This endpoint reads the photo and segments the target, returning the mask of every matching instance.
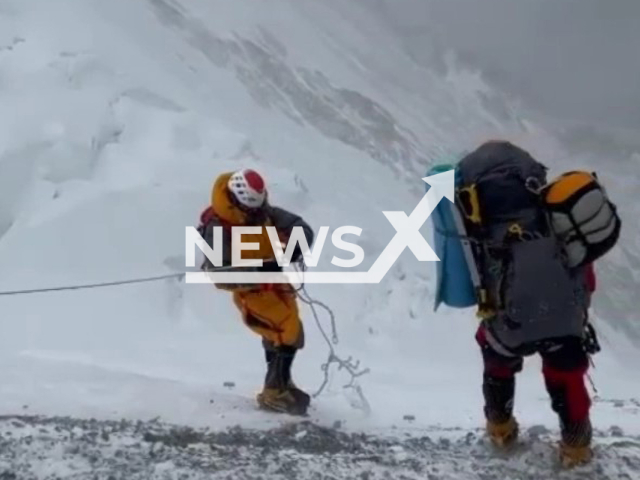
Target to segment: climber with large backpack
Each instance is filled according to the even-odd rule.
[[[484,363],[483,381],[484,409],[488,436],[496,447],[509,448],[518,438],[518,424],[513,414],[516,374],[522,370],[524,358],[538,353],[542,358],[545,385],[561,427],[560,460],[564,466],[569,467],[588,462],[592,456],[592,428],[590,420],[590,400],[585,383],[590,355],[600,349],[588,316],[591,295],[596,285],[592,263],[616,245],[620,230],[620,221],[615,208],[595,175],[588,172],[569,172],[552,181],[547,181],[547,168],[522,149],[506,141],[490,141],[464,156],[455,166],[439,166],[439,171],[454,167],[456,182],[456,205],[441,201],[434,215],[436,250],[442,264],[439,269],[437,302],[460,308],[476,305],[481,322],[476,335]]]

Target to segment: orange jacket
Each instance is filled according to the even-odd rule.
[[[255,259],[263,259],[263,265],[268,262],[263,268],[271,271],[280,269],[275,262],[275,255],[265,226],[275,226],[280,241],[285,245],[288,240],[294,227],[301,227],[310,247],[314,238],[313,230],[301,217],[278,207],[266,205],[264,211],[264,217],[258,221],[249,217],[231,201],[230,193],[227,185],[232,173],[226,173],[219,176],[214,183],[211,195],[211,205],[203,211],[200,217],[201,224],[199,230],[210,246],[213,240],[213,227],[223,227],[223,265],[232,265],[232,239],[231,228],[235,226],[254,226],[263,227],[261,233],[255,234],[247,234],[242,236],[243,243],[254,243],[258,245],[258,249],[250,250],[243,250],[241,256],[242,260]],[[213,266],[206,260],[203,268],[207,269]],[[218,288],[233,289],[238,288],[224,285]],[[253,289],[260,286],[254,284]],[[300,253],[298,248],[295,253]]]

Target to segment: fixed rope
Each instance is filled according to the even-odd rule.
[[[360,361],[356,361],[350,356],[346,359],[341,358],[336,354],[334,346],[339,343],[339,339],[336,326],[335,315],[332,309],[324,303],[318,300],[312,298],[309,294],[303,281],[296,291],[297,295],[301,302],[309,306],[316,324],[328,347],[329,351],[327,361],[320,365],[323,373],[323,380],[319,388],[312,396],[316,398],[322,393],[328,384],[330,379],[330,368],[332,364],[337,364],[339,370],[344,370],[350,375],[350,381],[342,387],[354,390],[360,401],[359,407],[367,413],[371,413],[371,407],[361,387],[357,382],[358,378],[370,372],[369,368],[361,369],[360,365]],[[322,308],[328,315],[330,320],[331,334],[331,339],[323,327],[316,307]],[[305,268],[304,263],[299,271],[304,275]]]
[[[303,280],[301,285],[295,289],[297,295],[301,302],[309,306],[312,312],[315,322],[329,349],[328,360],[321,365],[324,377],[321,385],[313,395],[314,398],[318,397],[328,385],[330,368],[332,364],[338,364],[338,371],[345,370],[350,376],[350,381],[343,387],[353,389],[359,397],[362,410],[370,412],[370,406],[361,388],[357,383],[358,378],[370,372],[368,368],[360,369],[360,361],[354,361],[350,355],[346,360],[336,355],[334,346],[339,343],[334,313],[332,309],[322,302],[312,298],[309,294]],[[67,291],[84,290],[154,282],[171,279],[180,279],[186,276],[184,272],[167,274],[114,281],[60,286],[54,287],[0,291],[0,296],[8,296]],[[331,329],[331,339],[322,326],[316,307],[319,307],[326,311],[329,316]],[[305,267],[303,265],[300,271],[304,276]]]
[[[176,278],[184,277],[185,273],[173,273],[169,274],[137,278],[117,281],[103,282],[87,284],[70,285],[55,287],[4,291],[0,291],[0,296],[5,296],[55,292],[91,289],[124,285],[147,283]]]

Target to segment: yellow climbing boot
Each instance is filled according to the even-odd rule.
[[[593,457],[593,451],[589,445],[581,446],[571,446],[561,441],[559,451],[561,464],[565,468],[572,468],[589,463]]]
[[[491,421],[487,421],[486,427],[487,433],[493,445],[499,448],[507,448],[514,444],[518,437],[519,429],[518,425],[514,417],[510,417],[506,422],[499,423]]]
[[[266,410],[281,413],[287,413],[293,415],[305,415],[309,404],[297,396],[288,388],[284,389],[271,388],[265,387],[262,392],[257,395],[257,401],[260,407]]]

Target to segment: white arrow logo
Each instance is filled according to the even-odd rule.
[[[397,231],[394,237],[367,272],[304,272],[304,283],[379,283],[407,247],[411,250],[419,261],[440,261],[429,244],[419,231],[438,205],[444,196],[450,201],[454,202],[454,169],[421,179],[431,187],[408,217],[405,212],[398,211],[382,212]],[[190,272],[186,274],[186,283],[297,283],[302,281],[302,274],[298,272],[219,272]]]

